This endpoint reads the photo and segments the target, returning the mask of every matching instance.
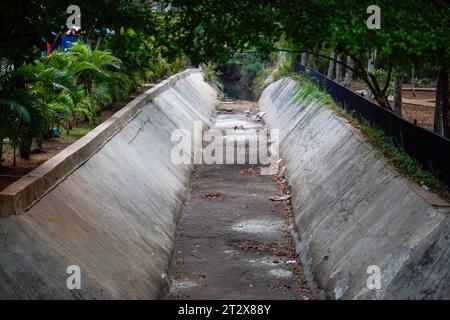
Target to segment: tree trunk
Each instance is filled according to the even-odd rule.
[[[37,137],[36,140],[37,148],[41,151],[43,151],[43,138],[41,135],[38,139]]]
[[[100,48],[102,38],[100,35],[97,40],[97,41],[96,45],[95,50],[99,50]]]
[[[318,49],[316,48],[314,48],[313,53],[308,55],[307,67],[314,70],[318,71],[317,69],[318,59],[317,52],[318,54]]]
[[[375,64],[377,56],[377,50],[375,50],[371,52],[368,62],[368,66],[367,68],[369,73],[372,73],[375,69]]]
[[[300,63],[304,66],[306,66],[308,61],[308,53],[302,53],[301,56],[301,61]]]
[[[375,101],[382,107],[387,109],[392,110],[388,99],[385,95],[379,94],[374,97]]]
[[[279,64],[283,64],[287,59],[287,52],[285,52],[279,51],[278,54],[278,60]]]
[[[68,137],[70,133],[70,131],[72,128],[71,123],[72,125],[72,120],[68,120],[66,124],[66,133]]]
[[[339,84],[343,83],[342,82],[342,66],[340,62],[342,61],[342,55],[340,52],[336,57],[337,62],[336,65],[336,71],[335,82],[337,82]]]
[[[371,84],[370,87],[368,83],[368,93],[370,89],[371,96],[372,94],[371,99],[373,99],[382,107],[388,109],[392,111],[392,109],[389,102],[388,97],[385,92],[381,89],[379,84],[376,78],[373,74],[369,74],[369,76],[366,82]]]
[[[375,69],[375,65],[377,54],[377,50],[373,50],[375,51],[372,51],[369,58],[368,63],[367,69],[369,74],[371,74],[373,73]],[[368,87],[366,91],[367,92],[367,96],[372,99],[374,99],[374,96],[370,89]]]
[[[402,78],[401,76],[397,76],[395,79],[394,84],[394,112],[400,116],[402,116]]]
[[[4,138],[2,137],[0,137],[0,167],[2,167],[3,151],[3,142]]]
[[[316,69],[315,62],[315,56],[313,54],[309,54],[311,55],[308,55],[307,67],[310,69],[316,70],[314,69]]]
[[[347,67],[346,70],[344,80],[344,86],[349,89],[351,90],[352,85],[353,73],[354,62],[349,55],[348,57],[347,55],[347,60],[346,64],[350,67],[353,69],[351,69]]]
[[[436,99],[434,121],[434,130],[435,132],[448,138],[450,138],[450,130],[449,107],[449,75],[447,70],[443,67],[439,72],[437,84],[436,89]]]
[[[13,167],[17,166],[16,165],[16,150],[17,146],[15,142],[13,144]]]
[[[411,82],[412,94],[415,98],[416,97],[415,88],[415,71],[413,67],[411,74]]]
[[[331,79],[333,78],[333,74],[335,63],[334,59],[336,59],[336,54],[335,50],[332,50],[330,56],[330,58],[333,60],[330,60],[327,74],[327,78]]]
[[[31,150],[32,142],[32,136],[26,135],[20,140],[19,153],[22,159],[30,159]]]

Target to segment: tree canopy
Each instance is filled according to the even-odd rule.
[[[448,62],[450,58],[450,36],[448,32],[450,9],[446,1],[396,1],[382,0],[374,2],[381,8],[381,28],[373,30],[368,28],[366,24],[368,17],[367,8],[373,1],[331,0],[289,1],[285,0],[267,1],[252,1],[246,0],[226,1],[199,0],[195,1],[175,0],[166,2],[171,5],[171,11],[179,17],[176,27],[184,31],[178,39],[180,47],[195,61],[203,61],[214,58],[220,61],[226,60],[232,52],[245,50],[250,47],[266,52],[287,49],[277,47],[276,43],[282,34],[292,43],[294,52],[312,52],[318,55],[320,49],[328,50],[332,48],[353,58],[355,71],[368,85],[381,105],[389,107],[386,96],[386,84],[380,84],[376,77],[368,72],[366,66],[367,57],[373,50],[377,50],[379,58],[391,76],[393,68],[398,72],[410,69],[415,66],[423,66],[449,69]]]
[[[2,62],[0,76],[0,122],[22,128],[30,136],[25,137],[29,144],[32,135],[39,135],[48,128],[49,123],[81,114],[94,119],[99,108],[129,92],[130,88],[146,81],[152,81],[178,69],[183,59],[195,65],[212,62],[225,63],[238,53],[253,52],[263,58],[274,52],[290,52],[294,55],[305,54],[338,62],[339,70],[343,66],[364,81],[380,106],[391,109],[388,97],[391,80],[411,71],[421,69],[432,70],[437,76],[435,131],[450,137],[450,121],[448,79],[450,55],[450,6],[443,0],[430,2],[422,0],[391,1],[319,0],[300,1],[280,0],[238,0],[228,1],[206,0],[80,0],[76,3],[81,9],[81,37],[85,44],[79,44],[67,52],[57,52],[49,58],[39,60],[39,54],[46,42],[52,42],[67,31],[66,22],[69,16],[65,9],[72,4],[69,0],[16,1],[4,0],[0,3],[0,57]],[[380,8],[381,27],[374,29],[368,28],[366,22],[371,14],[367,10],[372,4]],[[369,69],[367,61],[376,54],[378,70]],[[15,134],[13,129],[7,132],[0,127],[0,138]],[[104,66],[101,59],[110,61]],[[55,66],[60,57],[62,64]],[[348,60],[340,59],[344,54]],[[35,122],[33,131],[30,123]]]
[[[5,0],[0,2],[0,38],[2,42],[9,44],[0,46],[0,57],[7,58],[15,62],[32,61],[36,55],[36,47],[42,46],[43,40],[52,41],[55,37],[52,33],[66,32],[66,22],[69,16],[65,9],[74,2],[67,0],[44,0],[38,1],[34,0],[26,1]],[[87,37],[95,40],[98,37],[110,33],[118,32],[123,27],[129,27],[152,32],[154,25],[152,21],[153,1],[145,0],[140,1],[112,0],[80,0],[75,3],[81,8],[81,18],[82,30]]]

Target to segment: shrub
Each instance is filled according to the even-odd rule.
[[[218,89],[223,90],[223,85],[218,78],[213,65],[210,61],[210,63],[204,64],[201,65],[202,70],[205,80],[213,86],[217,87]]]

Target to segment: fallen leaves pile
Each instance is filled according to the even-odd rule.
[[[208,193],[203,195],[204,198],[215,200],[219,199],[223,199],[225,198],[225,194],[218,192],[214,192],[212,193]]]
[[[276,176],[273,176],[272,180],[275,184],[280,185],[284,184],[286,181],[284,177],[282,176],[274,175]]]
[[[282,248],[279,247],[276,243],[272,243],[268,245],[257,241],[249,240],[236,240],[232,242],[231,241],[231,245],[238,248],[242,250],[251,250],[256,251],[262,254],[262,253],[269,252],[277,256],[287,256],[288,254],[286,250]]]
[[[240,170],[241,175],[242,174],[255,176],[256,175],[260,175],[260,168],[258,167],[254,168],[247,168]]]

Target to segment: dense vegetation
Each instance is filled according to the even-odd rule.
[[[0,73],[0,142],[8,137],[14,152],[14,164],[16,147],[20,152],[20,156],[25,159],[29,159],[33,140],[41,150],[43,139],[64,127],[68,134],[71,128],[86,120],[92,125],[96,124],[96,116],[102,108],[129,95],[130,92],[144,82],[155,81],[177,71],[184,62],[179,54],[164,44],[170,39],[157,34],[165,34],[163,29],[171,23],[166,20],[163,8],[150,1],[79,1],[78,5],[82,8],[82,31],[78,41],[65,51],[59,50],[54,51],[47,57],[40,58],[44,40],[55,43],[65,33],[66,27],[68,1],[29,1],[25,3],[14,1],[3,1],[0,5],[1,37],[0,56],[1,60]],[[0,143],[0,155],[3,150],[3,143]]]
[[[67,131],[80,120],[87,120],[94,125],[99,109],[126,96],[141,83],[154,81],[174,72],[190,61],[194,66],[203,63],[207,76],[218,85],[211,63],[236,63],[244,65],[241,72],[255,83],[262,85],[268,74],[275,77],[292,68],[290,64],[295,58],[348,86],[354,76],[365,82],[374,100],[384,107],[402,114],[396,102],[393,107],[386,97],[400,86],[404,78],[412,73],[425,73],[437,81],[435,127],[437,133],[450,137],[449,86],[450,36],[448,32],[450,8],[446,0],[428,2],[420,0],[397,1],[381,0],[374,1],[381,9],[381,28],[373,30],[366,26],[367,8],[373,1],[329,0],[289,1],[285,0],[261,1],[239,0],[228,1],[206,0],[122,0],[76,1],[82,12],[82,33],[79,41],[67,51],[55,51],[47,58],[38,58],[44,41],[54,42],[66,32],[66,9],[71,3],[65,0],[21,1],[5,0],[0,3],[0,60],[0,139],[9,138],[13,146],[19,148],[22,157],[28,158],[33,138],[39,145],[52,128],[63,126]],[[274,72],[270,61],[282,61]]]
[[[332,0],[286,1],[282,0],[268,1],[251,1],[245,0],[225,1],[203,0],[192,1],[184,0],[167,1],[172,5],[171,13],[178,16],[177,23],[182,35],[178,40],[182,48],[188,43],[192,44],[184,49],[193,61],[201,61],[207,58],[224,62],[236,52],[255,50],[267,56],[272,52],[280,51],[292,54],[295,58],[312,67],[323,66],[323,60],[331,62],[329,68],[321,71],[332,76],[336,67],[336,80],[348,86],[352,77],[357,76],[364,82],[374,98],[383,108],[394,109],[387,98],[394,80],[404,78],[412,72],[431,71],[437,81],[435,125],[435,132],[450,137],[449,86],[448,76],[450,68],[450,35],[447,30],[450,23],[450,7],[447,1],[440,0],[431,2],[418,0],[398,1],[381,0],[375,1]],[[366,22],[370,16],[366,9],[373,4],[379,5],[381,17],[381,29],[368,29]],[[343,78],[343,69],[349,70]],[[284,39],[280,46],[280,38]]]

